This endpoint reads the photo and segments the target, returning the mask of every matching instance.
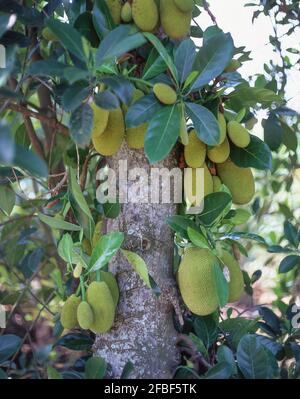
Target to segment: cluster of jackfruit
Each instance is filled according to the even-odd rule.
[[[154,32],[161,25],[167,35],[172,39],[181,39],[189,34],[193,10],[195,5],[194,0],[160,0],[159,3],[155,0],[136,0],[126,1],[123,5],[121,0],[106,0],[109,9],[113,20],[115,24],[134,22],[140,30],[147,32]]]
[[[64,328],[71,329],[78,327],[86,330],[90,330],[96,333],[105,333],[111,329],[115,318],[115,313],[119,298],[119,291],[117,282],[113,274],[109,272],[101,271],[100,274],[101,281],[93,281],[88,287],[86,293],[86,298],[83,300],[74,294],[67,299],[61,311],[61,323]]]
[[[228,302],[234,302],[240,299],[244,291],[244,282],[242,272],[238,263],[231,253],[223,249],[218,257],[210,250],[201,248],[192,247],[186,249],[179,267],[178,274],[178,282],[181,294],[184,302],[190,311],[197,315],[202,316],[208,315],[216,311],[220,306],[218,293],[215,280],[214,269],[215,265],[224,269],[226,267],[229,274],[229,284],[228,282],[229,295]]]
[[[233,203],[240,205],[249,203],[253,198],[255,194],[255,186],[254,179],[251,168],[241,168],[234,164],[230,159],[230,141],[238,147],[245,148],[250,144],[250,134],[246,128],[236,121],[231,121],[227,124],[223,114],[219,112],[218,119],[221,134],[219,144],[214,147],[209,147],[200,140],[193,129],[189,134],[188,141],[185,143],[184,150],[185,161],[190,168],[204,168],[204,195],[219,191],[224,183],[230,191],[233,199]],[[208,167],[209,162],[215,164],[213,176],[211,174]],[[195,194],[196,178],[193,178],[193,185],[192,190],[189,186],[189,191]],[[191,201],[188,194],[185,195],[191,205],[195,205],[195,201]]]

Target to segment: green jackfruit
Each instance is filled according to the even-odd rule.
[[[226,74],[227,73],[232,72],[234,72],[241,67],[241,65],[240,61],[236,60],[237,59],[232,59],[225,69]]]
[[[189,135],[189,141],[188,145],[185,146],[184,150],[184,154],[187,165],[192,168],[200,168],[203,164],[205,160],[206,156],[206,146],[198,137],[195,131],[193,129]]]
[[[82,329],[87,330],[92,326],[94,319],[94,315],[91,307],[88,302],[84,301],[82,301],[79,305],[77,311],[77,317],[79,325]]]
[[[238,147],[243,148],[247,147],[250,143],[251,138],[249,133],[247,129],[245,128],[239,123],[235,121],[230,121],[228,124],[228,135],[231,141]]]
[[[92,137],[99,137],[105,130],[108,124],[109,116],[109,111],[98,107],[94,102],[91,106],[93,110],[93,115],[94,119],[93,120],[93,124]]]
[[[222,252],[221,259],[229,270],[230,281],[229,284],[229,303],[237,301],[240,299],[244,292],[244,283],[243,274],[238,263],[234,257],[227,251],[223,250]]]
[[[173,88],[166,84],[162,83],[156,83],[153,88],[153,91],[158,100],[162,103],[168,105],[172,105],[176,102],[177,98],[177,94]]]
[[[218,114],[218,120],[220,128],[220,138],[219,145],[223,143],[226,138],[227,128],[226,120],[224,116],[225,115],[220,112]]]
[[[228,188],[231,192],[233,203],[241,205],[249,203],[253,198],[255,194],[255,187],[254,178],[252,173],[251,168],[243,168],[236,166],[232,161],[228,160],[226,162],[221,164],[217,164],[217,168],[218,174],[222,181]]]
[[[225,138],[225,139],[221,145],[214,147],[208,150],[207,153],[208,157],[212,162],[217,163],[222,163],[226,161],[229,157],[230,153],[230,147],[229,142],[227,138]]]
[[[213,192],[219,192],[221,188],[222,184],[222,183],[219,177],[217,176],[212,176],[213,182]]]
[[[185,12],[189,12],[193,11],[195,5],[194,0],[174,0],[174,2],[176,6],[180,11]]]
[[[121,146],[125,135],[125,126],[123,114],[121,108],[110,110],[109,115],[108,124],[104,132],[101,136],[97,137],[92,137],[93,144],[95,148],[98,153],[104,156],[111,156],[117,153]]]
[[[185,146],[189,144],[189,136],[187,128],[186,120],[184,115],[183,114],[181,118],[180,131],[180,135],[181,143]]]
[[[115,305],[109,288],[105,282],[94,282],[90,284],[87,290],[87,301],[90,305],[92,309],[94,316],[94,320],[89,329],[95,333],[104,333],[110,330],[113,324],[115,316]]]
[[[134,128],[128,128],[126,131],[126,140],[129,147],[129,148],[134,149],[140,149],[144,148],[144,145],[145,137],[148,127],[148,123],[146,123]],[[141,90],[137,89],[135,89],[132,100],[130,105],[134,104],[139,99],[144,96],[144,94]]]
[[[61,323],[64,328],[69,329],[75,328],[78,324],[77,319],[77,309],[81,301],[81,299],[75,295],[73,293],[66,301],[62,309],[61,314]]]
[[[208,249],[193,248],[187,249],[180,264],[178,272],[178,281],[181,294],[184,302],[191,312],[197,315],[202,316],[208,315],[217,310],[219,303],[216,287],[213,269],[213,264],[219,264],[217,257]]]
[[[192,16],[192,12],[184,12],[180,11],[176,5],[175,6],[174,0],[160,0],[160,11],[161,23],[164,30],[167,35],[172,39],[181,39],[188,35],[190,31],[191,22]]]
[[[106,2],[110,11],[112,18],[115,24],[118,25],[121,23],[121,12],[122,8],[121,1],[119,0],[106,0]]]
[[[81,263],[78,263],[75,268],[73,272],[73,277],[77,279],[80,278],[80,277],[82,273],[83,267]]]
[[[54,41],[52,42],[58,41],[58,39],[56,35],[47,27],[45,27],[42,31],[42,35],[45,40],[50,41]]]
[[[133,0],[132,5],[132,13],[133,19],[136,25],[143,31],[148,32],[153,32],[156,27],[158,23],[159,19],[158,7],[157,6],[155,0]]]
[[[185,173],[184,186],[185,195],[186,201],[190,204],[194,206],[199,206],[203,200],[203,196],[202,199],[199,194],[197,197],[196,184],[203,184],[201,180],[196,181],[197,177],[196,169],[187,169]],[[213,181],[212,176],[205,162],[200,168],[204,169],[204,196],[213,193]],[[192,182],[192,187],[189,186]]]
[[[117,281],[114,275],[110,272],[106,272],[101,270],[100,272],[101,280],[105,282],[109,288],[114,302],[115,306],[117,306],[119,299],[119,290]]]
[[[128,23],[132,21],[132,8],[130,3],[128,2],[126,2],[122,7],[121,14],[121,18],[124,22]]]

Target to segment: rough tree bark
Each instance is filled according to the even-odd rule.
[[[120,298],[114,327],[109,333],[97,336],[94,348],[95,354],[104,358],[112,365],[112,378],[119,378],[126,363],[130,360],[134,366],[134,371],[129,378],[170,378],[179,359],[175,343],[177,335],[173,325],[173,308],[170,298],[177,295],[174,278],[172,274],[173,256],[173,235],[166,223],[167,216],[175,214],[177,207],[173,204],[132,204],[129,197],[129,203],[122,206],[122,211],[118,219],[113,220],[108,223],[107,230],[120,230],[126,234],[125,247],[139,254],[147,264],[151,275],[162,290],[162,294],[159,300],[145,284],[144,284],[121,254],[115,258],[110,266],[110,270],[116,274],[120,290]],[[128,160],[128,170],[136,167],[143,168],[149,172],[150,166],[143,151],[132,151],[124,144],[118,154],[110,159],[109,164],[112,169],[118,170],[118,160]],[[173,153],[163,162],[156,165],[155,167],[175,168]]]

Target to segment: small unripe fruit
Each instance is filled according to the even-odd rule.
[[[166,84],[162,83],[156,83],[153,88],[153,91],[158,100],[162,103],[166,105],[174,105],[177,100],[177,94],[173,88]]]
[[[114,275],[110,272],[106,272],[101,270],[100,273],[101,281],[104,281],[107,285],[111,293],[115,306],[117,306],[119,299],[119,289],[117,281]]]
[[[236,146],[241,148],[245,148],[250,144],[251,138],[249,133],[247,129],[245,128],[239,123],[235,121],[232,121],[228,123],[228,135],[230,139]]]
[[[243,274],[238,263],[234,257],[227,251],[223,250],[222,252],[221,259],[229,270],[230,281],[229,284],[229,297],[228,301],[229,303],[237,301],[240,299],[244,292],[244,283]]]
[[[225,139],[221,145],[214,147],[208,150],[207,153],[208,157],[212,162],[217,163],[222,163],[226,161],[229,157],[230,153],[230,147],[229,142],[227,138],[225,138]]]
[[[61,314],[61,323],[64,328],[69,329],[75,328],[78,325],[77,320],[77,309],[81,301],[80,298],[73,294],[66,301],[62,309]]]
[[[128,128],[126,131],[126,140],[129,147],[129,148],[134,149],[140,149],[144,148],[144,145],[145,137],[148,127],[148,123],[146,123],[134,128]],[[142,96],[143,98],[144,94],[141,90],[137,89],[136,89],[133,94],[133,98],[131,102],[131,105],[138,101]]]
[[[192,15],[192,11],[188,12],[183,12],[175,5],[174,0],[160,0],[160,11],[161,23],[164,30],[167,36],[168,36],[172,39],[177,40],[181,39],[188,35],[190,31]]]
[[[194,5],[194,0],[174,0],[174,2],[177,8],[181,11],[187,13],[185,12],[189,12],[193,11],[195,4]]]
[[[79,305],[77,311],[77,317],[79,325],[82,329],[86,330],[90,329],[91,325],[93,324],[94,318],[93,312],[91,307],[88,302],[84,301],[82,301]]]
[[[92,137],[96,138],[97,137],[101,136],[104,132],[108,124],[109,116],[109,111],[98,107],[94,102],[91,106],[93,110],[93,124]]]
[[[227,128],[226,120],[224,116],[225,115],[220,112],[218,114],[218,120],[220,128],[220,138],[219,145],[223,143],[226,138]]]
[[[183,115],[181,119],[180,130],[180,135],[181,143],[185,146],[189,144],[189,136],[187,128],[186,120],[184,116]]]
[[[185,146],[184,151],[185,159],[188,166],[192,168],[200,168],[203,164],[205,160],[206,156],[206,146],[198,137],[194,129],[189,135],[189,141],[188,145]]]
[[[212,177],[213,181],[213,192],[219,192],[221,188],[222,184],[222,183],[219,177],[218,176],[214,176]]]
[[[132,21],[132,8],[130,3],[128,2],[126,2],[123,6],[121,12],[121,17],[124,22],[128,23]]]
[[[87,290],[87,301],[90,305],[92,309],[94,316],[94,320],[89,329],[95,333],[104,333],[110,330],[113,324],[115,315],[115,305],[109,288],[105,282],[94,282],[90,284]]]
[[[148,32],[152,32],[156,27],[158,23],[159,19],[158,9],[155,0],[133,0],[132,5],[132,16],[135,23],[142,31]]]
[[[80,278],[80,277],[82,273],[83,268],[81,263],[78,263],[75,268],[73,272],[73,277],[77,279]]]
[[[120,24],[121,20],[121,12],[122,6],[120,0],[106,0],[107,5],[109,9],[113,20],[116,25]]]

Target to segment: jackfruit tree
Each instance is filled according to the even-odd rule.
[[[38,273],[49,282],[41,303],[43,309],[51,303],[55,309],[53,315],[55,347],[89,349],[90,358],[86,365],[86,376],[93,365],[103,370],[100,377],[163,378],[200,376],[211,378],[277,378],[279,370],[274,352],[263,335],[257,333],[259,322],[241,317],[231,317],[233,310],[230,304],[251,293],[259,274],[250,276],[239,267],[240,254],[247,255],[247,240],[254,241],[267,248],[266,240],[253,231],[247,231],[245,225],[251,217],[256,198],[255,173],[265,176],[272,168],[272,141],[268,133],[262,141],[253,131],[254,112],[262,108],[273,115],[285,105],[283,96],[268,87],[253,86],[240,75],[239,68],[250,59],[245,47],[236,47],[231,35],[217,26],[205,0],[100,0],[20,2],[0,1],[0,42],[6,49],[6,66],[0,70],[0,235],[5,247],[0,245],[0,256],[3,268],[17,266],[16,276],[30,284]],[[148,187],[154,167],[161,171],[188,170],[180,186],[183,201],[161,201],[160,195],[152,201],[155,190]],[[117,182],[118,199],[114,201],[109,195],[111,188],[106,170],[122,174],[128,181],[125,201],[120,177]],[[208,11],[214,25],[202,30],[196,20],[200,13]],[[168,188],[175,191],[175,178],[168,183],[162,178],[158,186],[162,199]],[[250,366],[254,352],[263,368],[254,370]],[[60,373],[48,367],[47,378],[59,378]],[[200,182],[204,192],[199,202],[196,193]],[[218,335],[223,334],[220,343],[210,350]],[[268,308],[263,308],[262,317],[269,318]],[[146,173],[136,176],[136,168],[140,168]],[[107,198],[106,202],[99,201],[99,193]]]

